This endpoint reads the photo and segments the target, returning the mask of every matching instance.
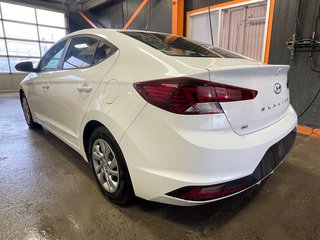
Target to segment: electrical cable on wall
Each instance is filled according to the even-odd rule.
[[[314,30],[312,34],[312,47],[310,52],[309,61],[309,65],[311,70],[318,73],[320,72],[320,69],[315,69],[313,65],[313,54],[316,41],[317,33],[318,21],[319,23],[320,17],[320,0],[318,6],[318,12],[316,17],[314,26]],[[305,111],[306,113],[307,111],[315,101],[319,95],[320,91],[320,87],[315,96],[305,110],[298,116],[299,118],[304,115]]]
[[[124,17],[124,2],[122,2],[122,18],[123,28],[125,26]]]
[[[316,43],[318,23],[320,19],[320,2],[319,0],[318,9],[318,10],[315,21],[314,28],[312,35],[312,44],[309,59],[309,65],[311,70],[315,72],[320,73],[320,68],[318,69],[315,68],[313,62],[313,56],[314,50]]]
[[[151,0],[148,1],[148,5],[147,20],[145,29],[147,32],[149,25],[149,21],[151,13],[151,9],[150,4]]]
[[[294,50],[296,41],[298,34],[298,30],[300,23],[300,16],[301,4],[301,0],[299,0],[298,3],[296,13],[296,15],[294,29],[294,33],[292,39],[291,55],[290,60],[293,60],[294,58],[295,51]]]
[[[317,33],[318,23],[320,19],[320,0],[319,1],[318,8],[315,21],[314,28],[312,35],[312,45],[310,53],[308,60],[309,60],[309,65],[310,69],[314,72],[320,73],[320,69],[316,69],[313,65],[313,57],[314,49],[316,44],[319,45],[319,41],[315,38],[317,38]],[[304,111],[298,115],[298,118],[302,117],[309,109],[315,101],[319,95],[320,93],[320,88],[319,88],[316,94]],[[300,9],[300,6],[299,7]]]
[[[210,30],[209,28],[211,39],[211,44],[213,47],[214,43],[214,42],[212,30],[213,30],[212,27],[211,17],[210,4],[209,0],[208,1],[208,10],[209,24]]]
[[[318,91],[315,96],[311,102],[304,111],[300,114],[299,114],[298,118],[299,118],[304,115],[305,111],[306,113],[307,111],[315,101],[319,95],[320,91],[320,87],[318,90]]]

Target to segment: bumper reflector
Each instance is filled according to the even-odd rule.
[[[220,184],[222,185],[218,185],[207,187],[195,187],[180,196],[180,198],[188,200],[203,200],[212,199],[225,196],[242,190],[248,187],[245,185],[236,186],[228,189],[226,189],[226,184]]]

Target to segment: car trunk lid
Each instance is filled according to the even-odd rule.
[[[287,73],[290,67],[286,65],[266,65],[251,59],[245,58],[221,58],[175,57],[175,61],[189,67],[197,69],[205,69],[209,71],[209,77],[210,81],[222,84],[234,86],[258,91],[257,96],[251,100],[228,102],[219,102],[232,128],[237,134],[242,135],[251,133],[267,127],[280,120],[284,115],[289,105],[289,90],[287,86]]]
[[[289,90],[287,86],[287,74],[289,67],[282,65],[281,66],[275,65],[237,65],[239,66],[207,67],[210,73],[210,81],[259,91],[257,95],[254,99],[250,100],[231,102],[221,102],[220,104],[232,128],[237,134],[242,135],[257,131],[269,126],[278,121],[283,117],[289,105]]]

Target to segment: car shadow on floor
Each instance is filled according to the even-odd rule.
[[[259,186],[255,186],[250,189],[246,191],[231,197],[214,202],[202,205],[187,207],[170,205],[159,203],[147,201],[139,198],[136,199],[135,204],[139,207],[141,211],[151,213],[161,211],[165,213],[165,217],[172,220],[172,221],[194,226],[196,225],[200,225],[210,219],[210,222],[214,221],[218,225],[222,225],[226,223],[231,218],[236,215],[245,208],[254,199],[256,195],[263,186],[265,182],[262,182]]]
[[[244,192],[228,198],[218,201],[202,205],[189,207],[169,205],[165,204],[147,201],[139,198],[130,206],[124,209],[119,210],[133,221],[139,220],[143,226],[147,226],[152,233],[156,235],[160,239],[203,239],[207,237],[211,239],[213,233],[216,233],[223,230],[225,225],[226,226],[243,211],[254,201],[258,194],[265,184],[266,180],[259,185],[252,188]]]

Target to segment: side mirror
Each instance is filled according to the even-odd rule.
[[[32,72],[34,71],[33,64],[31,61],[27,61],[25,62],[21,62],[15,65],[15,69],[18,71],[28,72]]]

